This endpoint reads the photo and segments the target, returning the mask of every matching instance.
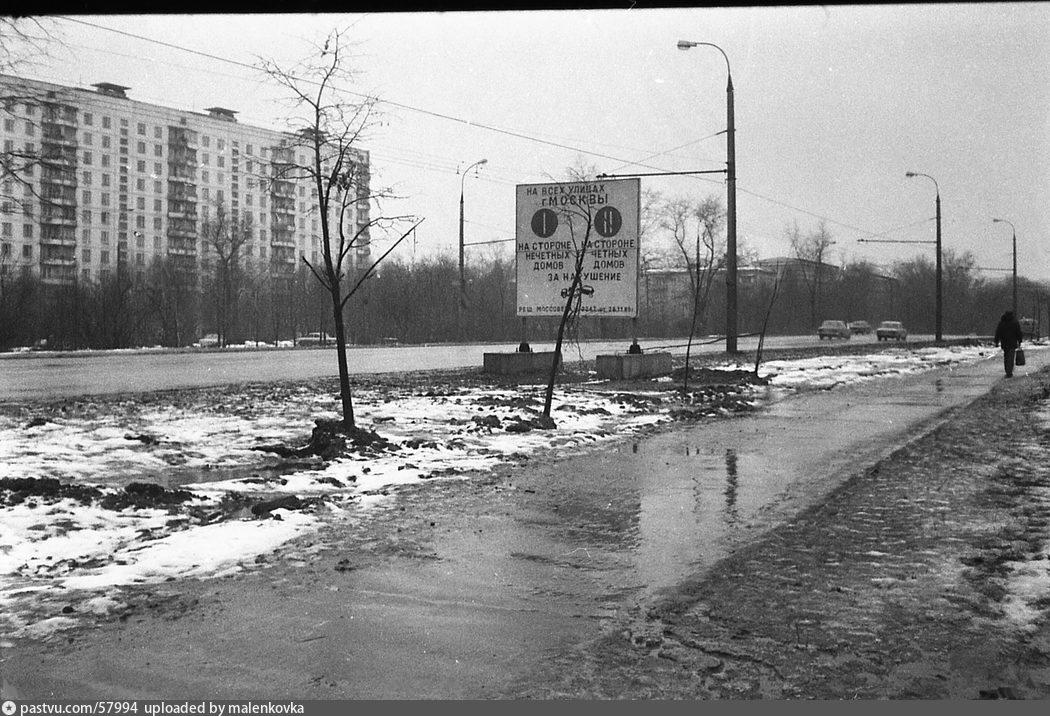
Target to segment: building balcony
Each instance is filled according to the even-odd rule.
[[[196,221],[199,215],[194,211],[190,211],[173,209],[169,209],[166,214],[168,218],[191,220]]]
[[[63,113],[47,113],[42,118],[42,125],[44,126],[53,125],[63,127],[77,128],[78,126],[75,116],[67,116]]]
[[[76,207],[76,200],[75,196],[45,196],[40,199],[42,205],[61,206],[67,206]]]
[[[186,229],[169,227],[167,233],[168,237],[185,238],[197,238],[197,233],[196,229]]]
[[[71,174],[59,174],[45,175],[41,177],[41,183],[44,188],[50,184],[71,187],[75,189],[78,185],[75,175]]]
[[[69,236],[65,237],[43,236],[40,239],[41,246],[52,246],[73,247],[77,246],[78,243],[75,237]]]
[[[41,137],[41,143],[43,147],[56,146],[76,148],[78,145],[76,138],[62,135],[46,134]]]
[[[197,253],[196,248],[175,248],[169,247],[167,251],[168,255],[173,256],[196,257]]]
[[[66,226],[77,226],[77,221],[75,217],[66,217],[50,215],[41,215],[40,220],[41,225]]]
[[[52,257],[48,258],[42,258],[40,262],[42,266],[75,266],[77,262],[75,258],[67,258]]]
[[[271,246],[279,248],[289,248],[293,250],[297,248],[297,242],[292,238],[284,237],[280,238],[275,237],[271,239]]]

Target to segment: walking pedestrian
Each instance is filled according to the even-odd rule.
[[[1013,373],[1016,350],[1020,347],[1022,339],[1022,330],[1019,322],[1012,311],[1007,311],[1002,316],[996,328],[994,336],[994,343],[996,347],[1001,347],[1003,352],[1005,373],[1006,377],[1012,377]]]

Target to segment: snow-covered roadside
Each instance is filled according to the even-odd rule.
[[[335,418],[336,398],[304,389],[280,392],[261,399],[159,406],[132,401],[102,404],[60,417],[0,418],[0,480],[39,478],[95,488],[103,495],[120,494],[129,483],[155,483],[188,491],[185,501],[165,506],[106,508],[99,500],[58,493],[15,501],[0,486],[0,635],[40,635],[71,624],[84,612],[100,612],[120,605],[120,585],[223,574],[338,515],[365,508],[392,487],[440,476],[468,474],[533,455],[578,451],[670,419],[676,404],[660,392],[624,396],[595,383],[562,386],[555,395],[556,430],[508,431],[540,408],[542,387],[529,385],[515,390],[447,387],[439,390],[357,391],[356,405],[359,424],[373,427],[398,448],[380,455],[278,467],[278,459],[256,449],[269,443],[304,443],[315,418]],[[986,347],[948,347],[764,363],[763,370],[773,386],[787,389],[820,388],[976,361],[989,356]],[[246,506],[277,494],[294,494],[307,500],[306,510],[262,510],[261,519]],[[243,509],[220,511],[233,495]]]

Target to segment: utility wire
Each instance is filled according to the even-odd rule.
[[[618,157],[536,137],[523,133],[465,119],[399,102],[365,94],[343,88],[344,93],[369,101],[379,102],[410,111],[508,136],[617,162],[624,166],[638,166],[659,171],[663,168],[645,163],[648,159],[637,162]],[[125,36],[130,38],[163,46],[177,51],[186,52],[215,61],[227,63],[258,72],[258,68],[247,63],[179,45],[86,21],[76,17],[56,16],[57,19]],[[869,235],[874,233],[777,200],[737,185],[739,191],[791,210]],[[296,81],[319,86],[319,82],[305,78],[295,77]],[[702,181],[713,181],[704,177],[696,177]],[[722,132],[703,138],[708,140]],[[695,140],[684,146],[703,140]]]

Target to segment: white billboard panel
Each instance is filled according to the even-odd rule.
[[[577,261],[584,250],[581,272],[582,296],[580,314],[588,316],[633,318],[637,316],[640,208],[640,179],[630,179],[518,185],[516,189],[516,267],[518,316],[560,316],[564,310]]]

